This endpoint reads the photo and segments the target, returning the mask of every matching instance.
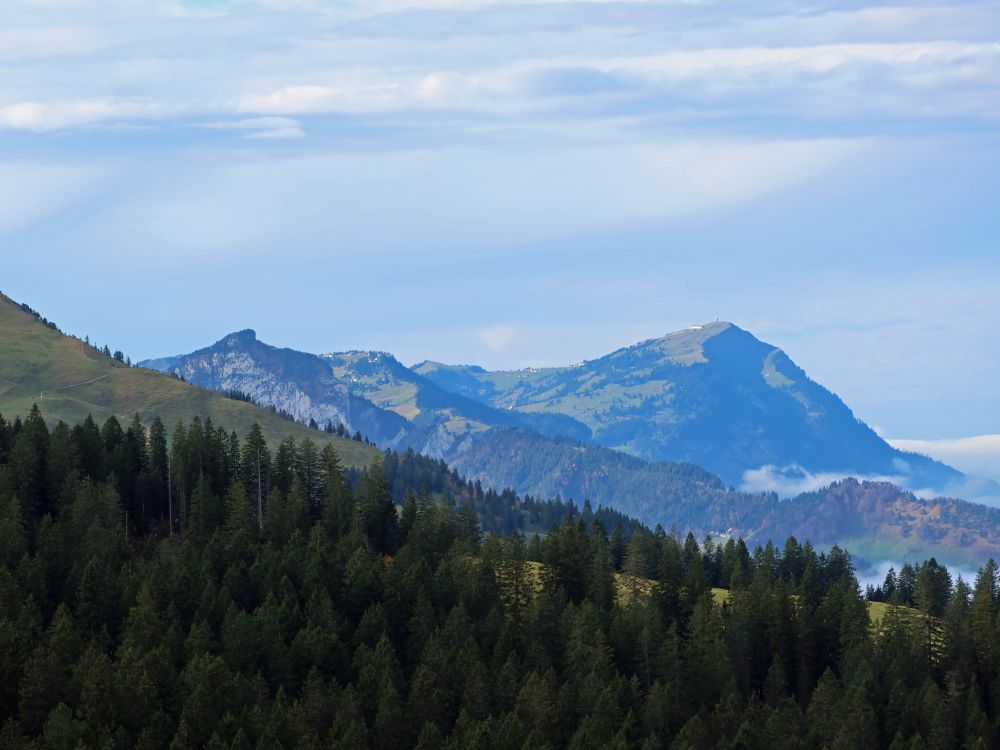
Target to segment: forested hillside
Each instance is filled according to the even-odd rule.
[[[988,558],[1000,556],[1000,509],[949,498],[921,499],[887,482],[861,482],[848,478],[820,491],[804,494],[792,500],[778,502],[754,522],[754,539],[783,538],[788,535],[804,536],[827,543],[834,539],[854,554],[870,561],[890,559],[903,560],[935,555],[953,564],[976,567]]]
[[[845,551],[818,554],[807,541],[748,549],[741,539],[714,546],[563,504],[538,504],[480,491],[435,462],[402,453],[351,478],[332,449],[301,440],[268,446],[257,428],[243,441],[201,419],[175,429],[168,448],[161,420],[124,426],[113,420],[49,427],[36,409],[25,419],[0,424],[0,748],[501,748],[851,748],[991,748],[1000,738],[1000,667],[997,566],[990,561],[970,588],[932,560],[892,576],[872,596],[881,602],[873,623]],[[557,519],[544,536],[482,534],[486,497],[498,529]],[[499,506],[512,505],[511,524],[496,521]]]
[[[551,440],[525,430],[504,430],[467,443],[450,461],[455,467],[473,479],[496,482],[501,486],[528,486],[541,497],[563,494],[575,498],[594,498],[607,503],[651,525],[659,523],[708,532],[749,526],[762,508],[770,508],[778,499],[773,495],[741,493],[729,490],[718,477],[692,464],[664,462],[651,463],[599,446],[586,446],[572,440]]]
[[[567,497],[597,499],[647,524],[696,530],[697,534],[732,533],[763,543],[793,535],[826,547],[837,544],[868,561],[912,559],[935,556],[952,564],[977,566],[990,557],[1000,557],[1000,509],[948,498],[922,499],[890,483],[848,479],[786,501],[771,493],[747,493],[726,488],[718,478],[693,464],[646,462],[600,446],[586,446],[570,440],[551,440],[521,429],[493,432],[481,440],[470,442],[452,460],[453,465],[470,478],[505,486],[529,486],[542,497],[565,492]]]

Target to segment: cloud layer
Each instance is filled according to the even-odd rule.
[[[785,499],[790,499],[804,493],[812,492],[829,487],[833,483],[849,477],[862,481],[887,482],[906,487],[906,477],[902,475],[867,475],[859,474],[848,469],[841,471],[811,472],[798,465],[782,467],[767,465],[759,468],[745,471],[740,489],[747,492],[772,492]]]
[[[1000,46],[987,30],[1000,28],[1000,12],[992,4],[866,6],[853,3],[827,3],[805,13],[779,4],[748,3],[736,10],[700,3],[566,2],[562,3],[384,2],[349,4],[316,2],[112,3],[54,0],[44,3],[15,2],[8,12],[12,22],[0,35],[0,61],[6,74],[0,84],[0,128],[40,131],[81,128],[98,123],[159,121],[181,128],[188,118],[402,114],[403,125],[420,126],[415,113],[449,113],[452,128],[467,129],[484,120],[531,115],[549,122],[629,118],[618,130],[666,121],[673,127],[723,127],[739,120],[806,118],[836,124],[847,118],[889,117],[918,122],[942,118],[995,124],[1000,113]]]
[[[965,438],[929,440],[909,439],[889,439],[890,443],[899,449],[923,454],[956,467],[964,472],[988,478],[1000,482],[1000,435],[984,435]]]

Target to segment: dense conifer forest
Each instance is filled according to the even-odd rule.
[[[307,439],[268,446],[257,428],[243,440],[205,419],[167,429],[161,421],[47,426],[37,408],[26,418],[0,424],[0,748],[533,748],[868,748],[966,750],[996,747],[1000,737],[1000,646],[998,568],[990,561],[971,584],[951,578],[934,560],[906,567],[863,596],[847,553],[836,547],[822,553],[794,539],[749,550],[741,539],[718,543],[646,527],[612,511],[482,490],[439,463],[410,453],[390,453],[365,472],[345,471],[331,447],[320,450]]]

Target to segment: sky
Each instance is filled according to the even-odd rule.
[[[0,37],[0,289],[75,333],[126,351],[133,359],[187,352],[248,326],[270,343],[316,352],[359,348],[391,351],[407,364],[429,359],[505,368],[572,363],[718,316],[778,346],[886,436],[977,455],[991,445],[984,469],[1000,478],[1000,442],[959,440],[1000,433],[1000,11],[997,2],[817,2],[752,1],[318,0],[5,0]]]

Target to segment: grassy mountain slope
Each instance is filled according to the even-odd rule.
[[[414,371],[446,388],[495,407],[533,414],[563,414],[588,427],[591,441],[652,461],[688,461],[704,467],[736,486],[743,482],[746,472],[764,467],[800,467],[809,472],[841,472],[845,474],[891,476],[910,487],[943,489],[962,478],[961,473],[928,458],[895,450],[858,419],[838,397],[813,381],[782,351],[732,324],[719,322],[690,329],[640,343],[573,367],[489,373],[481,368],[423,362]]]
[[[481,432],[496,427],[530,429],[544,435],[554,434],[579,439],[589,438],[589,430],[579,422],[560,414],[531,414],[494,407],[479,400],[449,391],[402,364],[390,354],[383,352],[354,351],[320,355],[336,376],[342,380],[352,392],[365,397],[377,405],[403,416],[419,428],[443,427],[453,434]]]
[[[357,466],[368,464],[378,451],[365,444],[330,436],[288,421],[246,402],[232,400],[221,394],[185,383],[173,377],[146,368],[131,368],[98,352],[81,341],[52,329],[8,298],[0,294],[0,413],[7,417],[26,414],[36,402],[47,420],[75,423],[90,415],[101,421],[114,414],[121,420],[129,420],[136,411],[145,423],[158,414],[170,429],[179,420],[189,421],[195,416],[210,417],[214,423],[245,435],[254,422],[258,422],[272,446],[288,435],[301,439],[307,436],[320,444],[332,440],[345,463]]]

